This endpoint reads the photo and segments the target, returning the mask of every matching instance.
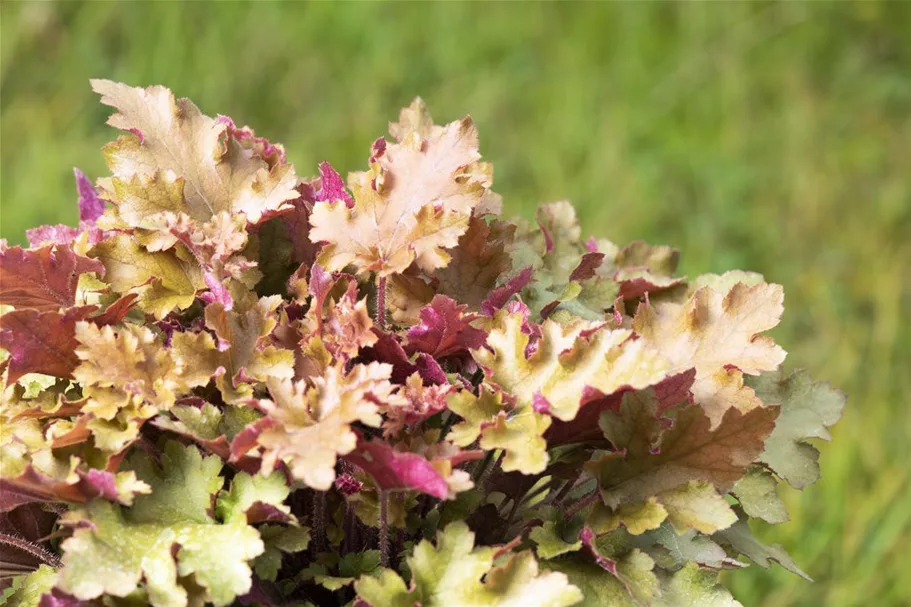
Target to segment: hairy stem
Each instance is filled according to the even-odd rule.
[[[313,531],[314,549],[318,553],[327,551],[326,520],[326,493],[321,491],[316,491],[313,496],[312,506],[313,514]]]
[[[494,451],[487,451],[485,455],[474,467],[472,471],[472,482],[476,485],[485,471],[494,455]]]
[[[387,281],[386,277],[379,277],[377,291],[376,324],[381,330],[385,330],[386,326],[386,301]]]
[[[381,489],[379,491],[379,504],[380,508],[379,519],[379,536],[378,540],[380,555],[380,565],[385,568],[389,566],[389,556],[388,519],[388,492]]]
[[[4,544],[13,547],[29,554],[43,563],[55,568],[60,568],[62,563],[57,555],[49,551],[37,544],[15,535],[0,533],[0,544]]]

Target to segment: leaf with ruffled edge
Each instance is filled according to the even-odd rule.
[[[504,221],[494,220],[489,223],[484,218],[475,214],[470,218],[467,231],[460,237],[458,246],[450,252],[451,260],[447,266],[436,271],[433,276],[438,280],[437,292],[452,298],[474,310],[478,310],[504,276],[508,275],[512,267],[512,261],[506,249],[513,239],[515,226]],[[514,292],[520,291],[524,284]]]
[[[569,584],[565,575],[553,572],[539,572],[538,565],[531,553],[527,551],[512,555],[502,564],[495,567],[494,561],[500,551],[494,547],[474,547],[474,535],[463,522],[455,522],[437,534],[436,547],[426,540],[417,545],[407,561],[412,575],[411,587],[407,589],[401,578],[391,570],[385,570],[377,577],[363,576],[354,585],[360,599],[373,607],[421,605],[425,607],[439,607],[456,604],[466,607],[506,606],[525,607],[567,607],[579,603],[583,597],[579,589]]]
[[[464,313],[468,305],[461,305],[451,298],[438,294],[420,313],[420,323],[410,328],[407,333],[408,342],[405,348],[407,353],[424,352],[438,359],[443,357],[466,352],[483,347],[487,335],[481,330],[471,326],[470,322],[474,319],[473,315]]]
[[[282,300],[279,296],[268,296],[236,307],[228,311],[222,303],[214,302],[207,306],[205,312],[206,326],[213,331],[218,339],[218,350],[214,357],[225,372],[217,378],[216,382],[226,402],[237,403],[250,397],[252,393],[251,383],[271,379],[287,379],[294,376],[294,356],[292,352],[272,345],[270,336],[277,323],[276,311]]]
[[[818,450],[806,441],[812,438],[831,439],[827,427],[835,424],[841,417],[846,401],[846,395],[823,382],[814,382],[806,373],[798,371],[788,375],[780,374],[765,374],[755,378],[750,378],[747,383],[765,403],[780,406],[780,413],[775,429],[767,440],[760,460],[766,463],[792,486],[800,489],[815,482],[819,477]]]
[[[517,409],[505,402],[503,393],[482,384],[478,397],[468,391],[462,391],[450,397],[448,403],[449,409],[465,420],[453,425],[449,437],[458,446],[468,446],[480,437],[479,448],[490,451],[502,448],[504,455],[501,465],[504,472],[518,471],[524,474],[537,474],[543,471],[548,464],[547,443],[543,437],[551,422],[551,418],[528,407]]]
[[[75,336],[76,323],[87,318],[97,309],[93,305],[67,309],[63,314],[56,311],[48,311],[42,312],[30,309],[13,310],[0,317],[0,346],[10,352],[8,382],[13,383],[27,373],[40,373],[68,379],[80,362],[75,352],[79,344]]]
[[[260,401],[269,422],[256,439],[263,450],[263,470],[271,471],[280,460],[288,465],[293,477],[318,490],[329,490],[335,477],[335,466],[338,456],[349,454],[355,449],[358,438],[350,424],[358,421],[377,428],[382,423],[376,403],[405,402],[396,387],[389,382],[391,367],[378,363],[354,365],[347,373],[339,366],[329,367],[324,376],[313,378],[313,386],[287,380],[270,380],[268,383],[272,401]]]
[[[102,502],[92,502],[84,509],[67,514],[67,522],[74,526],[73,535],[62,543],[64,566],[60,573],[58,588],[84,601],[106,595],[126,597],[144,580],[149,602],[156,607],[182,607],[187,605],[190,592],[202,592],[202,600],[225,606],[250,589],[252,573],[249,562],[264,551],[264,545],[256,530],[240,520],[220,524],[207,513],[212,497],[222,484],[218,457],[201,458],[194,447],[184,447],[172,442],[166,446],[163,467],[159,467],[148,454],[140,453],[133,458],[134,464],[153,487],[152,493],[127,510]],[[180,582],[191,577],[198,588],[188,588]]]
[[[18,309],[32,309],[40,311],[56,311],[63,307],[75,306],[78,280],[81,274],[93,272],[100,276],[104,274],[104,267],[98,261],[75,254],[70,246],[57,245],[44,247],[36,250],[11,247],[0,251],[0,270],[4,279],[0,283],[0,305],[11,305]]]
[[[105,279],[117,293],[135,292],[139,295],[138,302],[140,307],[160,319],[175,309],[184,310],[195,301],[197,291],[205,288],[204,277],[197,263],[187,251],[179,249],[151,253],[137,244],[130,235],[119,234],[100,243],[91,250],[91,255],[102,263],[106,270]]]
[[[356,202],[352,208],[339,201],[316,204],[310,217],[312,242],[326,242],[317,261],[330,270],[340,270],[353,263],[361,273],[374,271],[383,276],[403,272],[413,261],[426,272],[446,266],[450,258],[446,250],[456,246],[459,238],[467,229],[471,211],[481,203],[490,185],[489,176],[470,170],[479,158],[477,129],[469,117],[440,128],[396,131],[404,134],[401,143],[387,144],[382,138],[374,145],[371,172],[354,174],[348,178]]]
[[[587,470],[599,480],[603,501],[613,509],[622,504],[642,501],[691,481],[706,481],[722,492],[729,491],[762,452],[764,441],[773,429],[777,411],[773,408],[758,408],[745,413],[730,408],[716,429],[712,429],[709,419],[698,406],[684,407],[678,411],[671,427],[665,430],[665,423],[657,418],[657,402],[651,389],[625,395],[620,412],[605,411],[602,415],[602,430],[618,451],[606,454],[586,465]]]
[[[487,349],[474,350],[472,354],[479,365],[485,368],[488,379],[516,397],[519,409],[531,408],[563,420],[573,420],[584,400],[598,394],[610,394],[621,388],[643,388],[658,382],[666,376],[666,364],[658,354],[641,340],[634,339],[631,331],[623,329],[610,330],[603,326],[582,321],[561,325],[548,318],[541,326],[542,335],[534,352],[528,355],[529,335],[522,331],[523,314],[500,311],[496,315],[487,340]]]
[[[755,375],[762,371],[776,370],[787,354],[771,338],[760,334],[776,326],[783,311],[783,291],[781,286],[763,283],[750,287],[738,282],[725,295],[706,287],[695,292],[685,304],[661,303],[655,305],[641,304],[633,321],[633,328],[648,347],[658,351],[675,373],[695,367],[697,375],[692,389],[695,401],[704,409],[714,428],[718,426],[726,411],[732,408],[744,413],[761,406],[762,402],[749,387],[744,385],[743,373]]]
[[[257,223],[265,214],[283,209],[288,201],[297,197],[297,180],[292,166],[272,156],[252,138],[252,130],[234,128],[230,121],[215,119],[206,116],[188,99],[176,99],[168,89],[158,86],[139,88],[104,80],[92,80],[93,91],[101,95],[101,102],[118,110],[108,119],[108,124],[127,132],[104,148],[105,158],[116,179],[130,179],[137,175],[149,176],[161,171],[175,175],[183,180],[183,193],[188,214],[195,219],[205,221],[218,212],[244,213],[250,222]]]

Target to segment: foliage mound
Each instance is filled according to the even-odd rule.
[[[479,155],[477,130],[470,118],[436,126],[419,98],[372,145],[367,170],[343,178],[326,162],[313,179],[298,178],[283,149],[223,116],[212,118],[163,87],[137,88],[106,81],[92,82],[121,136],[103,148],[111,174],[93,183],[77,171],[80,226],[44,226],[28,231],[29,248],[0,246],[3,363],[1,522],[6,603],[16,605],[308,605],[405,606],[736,605],[717,578],[723,570],[774,563],[807,577],[780,547],[762,545],[750,531],[750,518],[781,524],[788,516],[776,492],[780,481],[801,489],[819,478],[818,453],[807,439],[827,437],[845,402],[840,393],[799,373],[779,372],[786,352],[764,333],[776,326],[783,311],[783,290],[754,273],[738,271],[689,279],[675,275],[678,252],[668,247],[585,238],[568,202],[540,206],[534,223],[502,221],[491,168]]]

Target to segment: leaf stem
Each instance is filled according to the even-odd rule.
[[[576,474],[564,484],[562,488],[554,495],[550,501],[555,504],[561,502],[572,490],[575,486],[583,470],[579,470],[577,474]]]
[[[600,497],[600,493],[597,487],[591,493],[577,502],[566,511],[565,516],[568,520],[569,519],[576,515],[581,510],[595,502]]]
[[[355,509],[346,498],[345,503],[344,534],[343,544],[343,553],[358,552],[355,542],[356,520]]]
[[[378,277],[376,317],[376,325],[382,330],[386,330],[386,302],[387,280],[385,276]]]
[[[316,491],[313,496],[312,506],[313,512],[314,547],[317,554],[327,550],[326,539],[326,493],[322,491]]]
[[[4,533],[0,533],[0,544],[5,544],[16,548],[29,554],[43,563],[55,568],[60,568],[62,563],[58,556],[54,554],[37,544],[29,541],[21,537]]]
[[[525,494],[521,499],[522,503],[527,503],[542,493],[552,490],[560,482],[559,479],[552,479],[539,487]]]
[[[380,566],[385,568],[389,566],[389,558],[388,517],[388,491],[381,489],[379,491],[379,505],[380,509],[379,516],[379,536],[378,540],[380,555]]]
[[[472,480],[475,485],[477,484],[492,459],[494,455],[494,450],[486,451],[484,458],[476,463],[472,472]]]

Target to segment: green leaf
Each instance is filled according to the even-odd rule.
[[[631,504],[625,504],[613,510],[602,504],[596,504],[586,524],[597,534],[607,533],[616,529],[622,524],[631,535],[639,535],[649,530],[658,528],[667,517],[668,513],[664,506],[658,503],[657,498],[653,497],[645,501]]]
[[[10,607],[38,607],[42,595],[50,591],[55,585],[57,578],[57,570],[47,565],[41,565],[39,568],[25,576],[14,578],[12,584],[13,592],[4,600],[0,595],[0,605],[6,605]]]
[[[361,598],[375,607],[390,605],[413,606],[417,601],[424,607],[442,607],[446,605],[459,605],[465,607],[505,606],[510,605],[528,607],[561,607],[577,604],[582,598],[581,592],[569,584],[565,575],[551,572],[539,573],[537,563],[529,551],[515,554],[499,567],[493,567],[498,548],[492,547],[474,547],[474,535],[462,521],[450,524],[437,535],[436,546],[425,540],[416,546],[408,562],[412,576],[411,589],[407,589],[399,576],[388,570],[383,571],[378,578],[363,576],[356,582],[355,588]]]
[[[690,529],[681,534],[677,533],[669,523],[665,523],[658,528],[645,534],[641,538],[636,540],[636,545],[645,550],[654,558],[661,568],[673,570],[689,562],[717,569],[723,566],[738,566],[737,561],[729,558],[724,549],[708,537]],[[661,550],[654,550],[657,546]]]
[[[257,502],[269,505],[292,518],[289,507],[283,503],[290,493],[284,474],[276,471],[268,476],[258,475],[252,476],[245,472],[238,473],[232,481],[230,491],[219,496],[216,505],[216,514],[223,522],[247,521],[246,512]]]
[[[529,534],[529,538],[537,544],[536,551],[537,556],[542,559],[548,560],[567,553],[577,551],[582,548],[582,543],[579,539],[573,542],[567,542],[558,531],[558,524],[554,521],[545,521],[542,525],[533,528]]]
[[[207,524],[214,521],[210,515],[212,496],[223,487],[223,479],[220,475],[223,462],[216,456],[203,457],[196,447],[184,447],[175,441],[169,441],[165,446],[160,465],[147,452],[137,451],[129,459],[129,466],[136,471],[137,477],[151,487],[151,494],[135,497],[133,506],[125,514],[125,518],[133,523],[154,523],[158,524],[187,523]]]
[[[718,573],[714,571],[700,568],[694,563],[689,563],[680,570],[662,581],[661,588],[661,597],[651,604],[655,607],[743,607],[740,603],[734,599],[726,589],[718,584]]]
[[[746,475],[735,484],[732,491],[745,511],[750,517],[762,519],[771,524],[783,523],[789,519],[785,504],[779,498],[777,491],[778,482],[772,474],[763,468],[756,466],[749,469]]]
[[[219,606],[228,604],[251,588],[251,571],[248,562],[263,552],[263,543],[255,529],[244,524],[236,523],[223,525],[191,522],[163,524],[129,522],[119,507],[106,502],[92,502],[86,509],[71,516],[69,520],[85,520],[91,525],[78,528],[62,545],[64,553],[59,585],[62,590],[84,600],[94,599],[106,594],[122,598],[136,590],[141,580],[145,580],[150,602],[154,607],[185,607],[188,602],[188,590],[178,583],[178,577],[195,576],[195,581],[205,591],[206,599]],[[178,546],[176,557],[171,553],[174,545]]]
[[[382,572],[379,568],[380,554],[378,550],[365,550],[361,552],[353,552],[346,554],[338,561],[338,575],[328,575],[328,568],[323,565],[312,565],[298,577],[302,580],[312,579],[316,583],[329,590],[336,591],[349,585],[362,575],[371,576]]]
[[[503,400],[503,393],[483,384],[477,397],[468,390],[460,391],[448,399],[448,408],[465,419],[452,427],[449,437],[457,446],[468,446],[480,437],[479,447],[488,451],[502,449],[505,454],[501,464],[504,471],[518,471],[528,475],[542,472],[548,464],[547,444],[542,434],[551,426],[551,418],[533,411],[530,407],[511,409]]]
[[[258,528],[265,547],[264,552],[255,559],[254,566],[255,572],[260,578],[271,581],[275,581],[280,568],[283,553],[295,553],[307,549],[311,538],[310,528],[304,527],[288,527],[280,525],[264,525]]]
[[[776,562],[787,570],[800,576],[807,580],[812,581],[810,577],[802,571],[780,545],[774,545],[768,546],[762,543],[753,535],[746,518],[742,518],[736,523],[727,529],[716,533],[712,536],[715,541],[728,546],[736,552],[744,555],[757,564],[764,568],[770,567],[770,562]]]
[[[635,603],[622,583],[615,577],[601,567],[579,555],[573,555],[569,558],[560,558],[548,562],[547,567],[551,570],[565,574],[572,585],[580,589],[583,595],[583,601],[578,603],[578,607],[635,607]]]
[[[846,401],[846,395],[823,382],[814,382],[804,371],[796,371],[787,376],[782,373],[770,373],[747,379],[747,385],[753,388],[760,399],[770,405],[780,404],[781,412],[773,431],[766,441],[760,460],[766,463],[787,482],[796,488],[800,489],[817,481],[820,476],[818,450],[807,442],[808,438],[831,439],[827,428],[840,420]]]
[[[691,481],[672,490],[659,494],[658,500],[664,507],[668,514],[668,519],[679,533],[691,527],[703,533],[711,533],[728,527],[737,521],[737,516],[723,496],[719,494],[711,484],[706,482]]]
[[[404,580],[391,569],[384,569],[378,577],[363,576],[355,582],[355,589],[359,597],[373,607],[415,607],[415,599],[406,587]]]
[[[72,536],[62,543],[64,565],[60,579],[61,589],[85,601],[107,594],[123,597],[135,591],[144,578],[151,604],[157,607],[182,607],[188,603],[188,589],[178,583],[178,579],[193,575],[208,600],[218,605],[225,605],[251,588],[251,572],[248,562],[263,552],[264,546],[258,532],[237,516],[226,524],[218,524],[208,513],[214,494],[222,487],[221,460],[214,456],[203,458],[195,447],[185,447],[173,441],[165,445],[160,467],[146,452],[137,452],[129,461],[139,478],[151,486],[152,494],[136,497],[133,508],[123,509],[106,502],[92,501],[85,509],[69,513],[66,520],[77,525]]]
[[[482,606],[551,607],[567,607],[578,604],[583,598],[582,592],[577,588],[569,584],[567,577],[560,573],[550,571],[540,572],[536,561],[530,551],[524,551],[510,557],[502,566],[495,568],[488,573],[483,587],[473,599],[465,604]]]
[[[528,306],[536,320],[543,309],[556,305],[554,314],[567,312],[576,317],[596,321],[603,320],[605,310],[611,307],[620,290],[619,285],[599,269],[593,277],[575,280],[574,270],[582,264],[584,256],[592,254],[583,241],[581,229],[573,206],[566,200],[540,206],[536,211],[536,224],[519,221],[516,240],[511,249],[512,264],[515,269],[530,267],[534,268],[534,280],[522,291],[522,299]],[[609,265],[617,249],[612,245],[602,247],[599,242],[599,251],[606,254],[605,258],[598,260],[601,266]]]

